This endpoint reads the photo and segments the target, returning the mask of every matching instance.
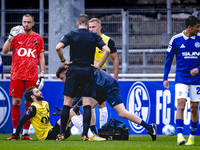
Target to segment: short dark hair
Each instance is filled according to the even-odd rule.
[[[78,22],[80,25],[83,24],[87,25],[89,20],[88,16],[85,14],[80,14],[78,17]]]
[[[33,101],[33,98],[32,100],[31,95],[35,95],[33,93],[33,89],[37,87],[31,86],[33,87],[30,87],[26,90],[25,95],[25,100],[30,103],[34,102]]]
[[[34,18],[33,14],[29,13],[27,13],[23,15],[22,20],[24,16],[27,17],[32,17],[32,18],[34,22]]]
[[[193,16],[189,16],[185,21],[186,27],[187,29],[189,25],[192,26],[194,26],[198,23],[200,23],[200,21],[197,17]]]
[[[60,74],[65,71],[67,71],[67,68],[63,66],[60,66],[57,71],[56,74],[57,78],[59,78]]]

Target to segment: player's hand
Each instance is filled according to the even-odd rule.
[[[195,68],[191,70],[190,73],[192,76],[196,76],[199,72],[199,69],[197,68]]]
[[[59,116],[62,114],[62,109],[58,108],[55,106],[55,107],[57,110],[58,111],[52,114],[52,115]]]
[[[165,89],[169,89],[169,84],[168,80],[165,80],[163,83],[163,85]]]
[[[16,35],[21,34],[22,34],[24,29],[23,26],[18,25],[18,26],[13,27],[10,31],[9,38],[8,36],[8,41],[10,41],[11,42]]]
[[[43,88],[44,84],[44,71],[41,71],[40,77],[39,78],[37,82],[36,81],[36,85],[39,85],[38,89],[41,90]]]
[[[63,63],[62,63],[65,68],[68,67],[69,67],[69,65],[73,62],[69,62],[65,60]]]
[[[94,71],[97,71],[101,69],[101,66],[100,68],[98,64],[91,64],[91,65],[94,69]]]
[[[76,104],[73,106],[72,105],[73,111],[77,114],[75,115],[80,115],[79,110],[80,106],[79,108]]]

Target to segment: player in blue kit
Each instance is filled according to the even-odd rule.
[[[126,110],[125,108],[119,92],[119,85],[117,81],[109,74],[106,72],[102,70],[101,70],[94,72],[95,82],[96,95],[95,99],[92,99],[91,104],[91,108],[94,108],[97,104],[101,104],[105,101],[107,101],[111,107],[112,107],[116,110],[118,114],[121,118],[125,118],[137,124],[142,126],[146,129],[148,130],[148,134],[151,136],[153,141],[157,140],[156,125],[154,124],[149,124],[144,121],[139,117],[135,114]],[[61,79],[61,81],[67,83],[65,80],[66,80],[66,75],[68,71],[68,69],[63,66],[60,66],[56,73],[57,77]],[[80,98],[79,94],[78,96],[77,94],[76,98],[78,97]],[[77,109],[72,109],[76,112]]]
[[[96,96],[95,90],[94,77],[94,69],[99,70],[103,65],[109,55],[110,50],[99,35],[88,30],[88,22],[89,20],[86,14],[79,15],[77,24],[79,28],[78,30],[72,31],[65,35],[57,45],[56,50],[59,57],[64,66],[69,65],[68,71],[66,75],[65,87],[63,92],[64,96],[64,103],[63,110],[61,115],[61,119],[60,134],[57,139],[60,140],[65,140],[65,134],[64,134],[67,123],[69,119],[69,112],[72,105],[73,98],[75,97],[80,86],[81,88],[81,94],[83,101],[83,107],[84,111],[83,120],[83,129],[82,140],[84,141],[88,140],[87,134],[89,127],[91,116],[91,103],[92,97]],[[93,65],[94,60],[94,56],[96,47],[97,47],[105,51],[99,64]],[[63,55],[63,49],[70,44],[70,62],[66,61]]]
[[[175,98],[177,101],[176,123],[177,137],[177,145],[184,145],[186,142],[186,145],[194,145],[194,139],[197,128],[198,122],[198,112],[200,97],[200,76],[199,72],[200,66],[200,33],[199,35],[200,27],[200,20],[193,16],[189,16],[185,21],[186,25],[186,29],[181,33],[176,35],[171,38],[167,51],[167,56],[165,61],[164,76],[164,80],[163,84],[165,89],[169,89],[168,75],[170,71],[174,55],[176,55],[176,67],[175,90]],[[190,134],[187,143],[183,135],[183,118],[184,118],[183,114],[185,107],[188,95],[189,92],[190,98],[191,121],[190,124]]]

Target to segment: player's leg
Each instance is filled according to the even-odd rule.
[[[87,134],[90,126],[91,116],[91,111],[92,113],[91,106],[91,99],[93,98],[89,97],[82,97],[83,103],[83,108],[84,112],[83,117],[83,131],[82,136],[83,140],[86,140],[87,138]]]
[[[83,132],[83,115],[82,114],[78,115],[75,114],[73,110],[72,112],[70,109],[70,114],[71,120],[75,127],[76,127],[81,131]],[[91,130],[90,128],[88,131],[88,136],[90,139],[93,135],[92,131]]]
[[[140,117],[133,113],[126,110],[123,103],[122,103],[115,105],[114,108],[117,112],[118,114],[121,118],[125,118],[137,124],[143,126],[146,130],[147,128],[148,132],[151,136],[153,141],[155,141],[157,139],[156,126],[155,124],[149,124],[140,118]]]
[[[11,115],[12,119],[13,131],[13,135],[12,133],[11,137],[7,138],[7,140],[11,140],[14,139],[14,138],[18,124],[21,118],[20,113],[21,115],[20,108],[22,101],[23,91],[24,87],[24,83],[21,82],[23,81],[18,81],[14,80],[16,81],[11,80],[10,87],[9,97],[10,95],[12,98],[12,106]]]
[[[98,105],[99,109],[100,117],[99,121],[100,123],[100,129],[106,122],[107,124],[108,117],[108,113],[106,105],[106,102],[104,102],[100,105]]]
[[[54,126],[48,133],[47,138],[46,136],[46,140],[55,140],[59,134],[60,132],[60,119],[59,119]],[[69,121],[67,127],[66,125],[65,135],[65,139],[66,139],[71,135],[70,128],[71,130],[71,125],[72,125],[71,121]]]
[[[60,135],[58,136],[57,140],[64,140],[65,138],[65,130],[67,125],[68,119],[69,121],[70,110],[73,100],[74,99],[68,96],[64,96],[64,103],[62,112],[61,117],[60,131]]]
[[[177,98],[175,98],[177,102],[177,106],[176,119],[176,123],[177,139],[177,145],[183,145],[187,142],[186,141],[183,135],[183,124],[184,120],[182,119],[184,119],[183,114],[185,107],[187,99],[186,101],[186,99],[188,95],[188,88],[190,88],[186,85],[182,84],[176,84],[175,87],[175,97]]]
[[[34,140],[29,136],[28,132],[31,122],[29,119],[24,125],[23,128],[22,139],[25,140]],[[30,87],[34,86],[34,87],[38,88],[38,86],[37,86],[35,81],[24,81],[25,85],[25,91]],[[25,102],[25,110],[24,115],[28,109],[31,105],[31,104],[26,102],[26,99]]]
[[[197,102],[190,102],[191,119],[190,122],[190,134],[187,142],[186,145],[194,145],[194,140],[198,124],[198,113],[199,103]]]
[[[95,109],[96,108],[92,109],[91,115],[90,128],[93,133],[97,134],[97,131],[95,121],[96,121],[95,118],[94,112],[95,113],[94,111]]]
[[[190,92],[190,109],[191,113],[190,128],[190,134],[187,142],[186,145],[194,145],[194,140],[198,125],[198,114],[199,102],[200,96],[198,94],[197,87],[200,87],[197,85],[190,85],[189,94]]]

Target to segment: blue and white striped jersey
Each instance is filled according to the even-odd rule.
[[[184,33],[186,31],[183,31],[183,32],[172,37],[169,43],[169,44],[168,48],[166,52],[167,56],[165,61],[164,76],[164,80],[166,80],[168,79],[168,75],[170,71],[174,55],[176,55],[176,76],[175,81],[176,83],[180,83],[194,85],[200,85],[200,72],[198,75],[194,76],[192,76],[189,71],[195,68],[196,68],[200,69],[200,36],[199,32],[197,36],[187,37],[186,37]]]

